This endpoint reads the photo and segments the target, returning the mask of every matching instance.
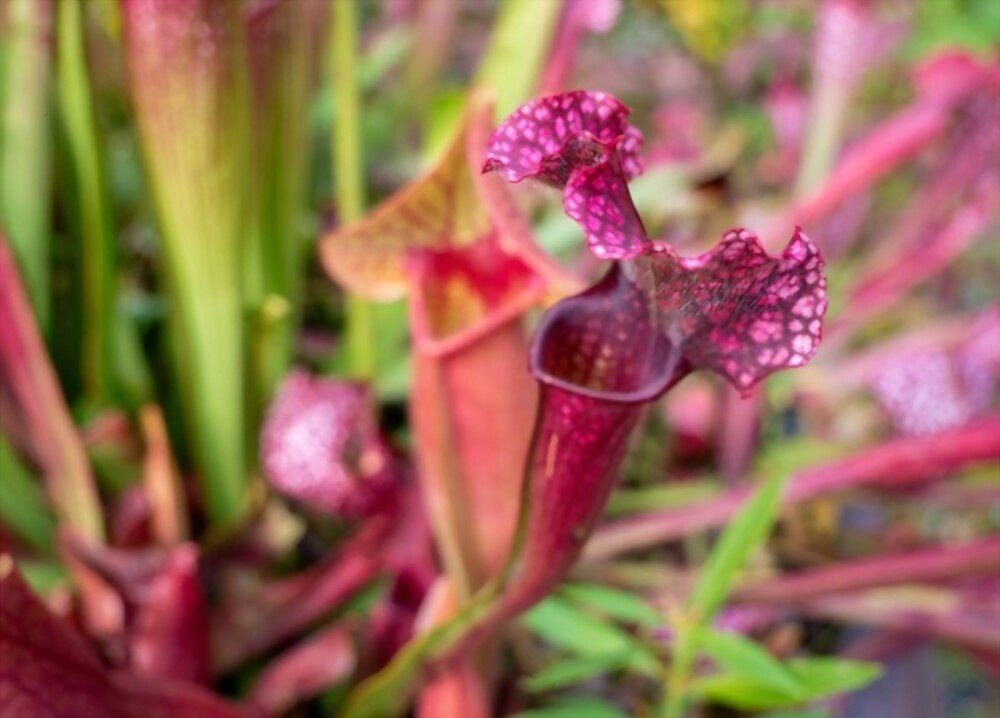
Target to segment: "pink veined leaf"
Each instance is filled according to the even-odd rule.
[[[392,498],[395,483],[391,453],[379,437],[367,390],[357,384],[312,376],[302,370],[295,370],[285,379],[266,417],[261,434],[261,456],[265,475],[276,489],[321,511],[349,518],[371,514]]]
[[[244,713],[197,686],[176,680],[144,677],[125,672],[106,670],[95,652],[69,624],[51,613],[34,594],[17,571],[10,556],[4,555],[0,557],[0,714],[14,718],[57,718],[62,715],[83,718],[174,718],[178,716],[202,716],[206,718],[237,718]]]
[[[627,183],[627,179],[619,157],[613,150],[607,159],[593,166],[580,168],[572,174],[565,188],[563,201],[565,213],[582,227],[590,250],[597,257],[603,259],[625,259],[638,253],[647,241],[645,229],[632,200]]]
[[[497,170],[508,182],[517,182],[527,176],[564,189],[564,209],[583,229],[590,249],[598,258],[623,259],[635,255],[646,240],[645,230],[631,199],[627,184],[642,168],[638,155],[643,136],[627,122],[628,108],[606,93],[575,91],[539,99],[522,106],[503,121],[488,141],[483,173]]]
[[[667,244],[651,242],[634,262],[638,272],[647,273],[655,292],[657,314],[661,329],[681,351],[685,360],[694,368],[709,368],[725,377],[742,392],[776,370],[804,366],[814,354],[822,337],[822,321],[827,308],[826,283],[821,255],[807,236],[798,228],[780,257],[768,257],[755,234],[738,228],[726,234],[721,243],[705,254],[691,258],[679,258]]]
[[[602,92],[573,91],[534,100],[520,107],[504,120],[489,140],[483,172],[497,170],[508,182],[517,182],[528,176],[557,187],[564,187],[576,169],[604,162],[617,149],[625,179],[630,179],[642,172],[642,166],[638,154],[642,139],[641,133],[627,122],[629,109],[612,96]]]

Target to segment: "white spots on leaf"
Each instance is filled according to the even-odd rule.
[[[813,351],[814,340],[809,334],[799,334],[794,337],[792,341],[792,349],[799,354],[805,356],[809,355]]]

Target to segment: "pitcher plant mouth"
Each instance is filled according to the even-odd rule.
[[[540,383],[598,400],[624,404],[641,404],[653,400],[684,375],[683,360],[676,346],[655,329],[655,316],[646,298],[620,265],[615,263],[597,284],[580,294],[563,300],[549,310],[536,328],[530,354],[531,372]],[[611,336],[604,336],[604,329],[616,326]]]

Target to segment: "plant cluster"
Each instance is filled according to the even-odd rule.
[[[1000,677],[1000,492],[998,258],[989,250],[1000,207],[1000,74],[993,3],[971,3],[974,22],[946,2],[902,8],[888,1],[623,3],[616,0],[380,3],[338,0],[5,0],[0,22],[0,715],[33,717],[335,715],[351,718],[579,718],[851,715],[860,688],[894,716],[882,666],[933,645],[986,710],[996,693],[983,676]]]

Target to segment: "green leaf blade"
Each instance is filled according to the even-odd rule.
[[[749,500],[725,530],[706,563],[690,600],[693,615],[698,615],[700,625],[706,625],[720,608],[751,554],[766,540],[778,511],[781,493],[787,480],[787,474],[775,474]]]
[[[528,692],[539,693],[578,684],[602,674],[620,670],[628,665],[628,655],[618,655],[578,657],[563,659],[552,663],[533,675],[521,680],[521,686]]]
[[[700,637],[699,643],[703,651],[709,655],[721,668],[730,673],[753,679],[791,697],[801,696],[806,688],[789,669],[757,643],[737,633],[712,630],[705,630]]]
[[[647,602],[629,592],[593,583],[572,583],[563,585],[558,592],[576,603],[595,608],[615,620],[645,628],[656,628],[664,625],[664,620],[660,613]]]
[[[810,700],[858,690],[864,687],[882,675],[882,668],[879,664],[866,661],[849,660],[832,657],[804,657],[793,659],[787,664],[790,671],[802,685]]]
[[[628,714],[612,704],[597,699],[589,698],[570,700],[543,708],[533,709],[516,713],[510,718],[630,718]]]
[[[624,656],[630,669],[649,675],[656,675],[660,669],[659,662],[647,648],[625,631],[575,607],[563,599],[552,597],[541,602],[524,616],[523,622],[533,632],[548,642],[578,657]]]

